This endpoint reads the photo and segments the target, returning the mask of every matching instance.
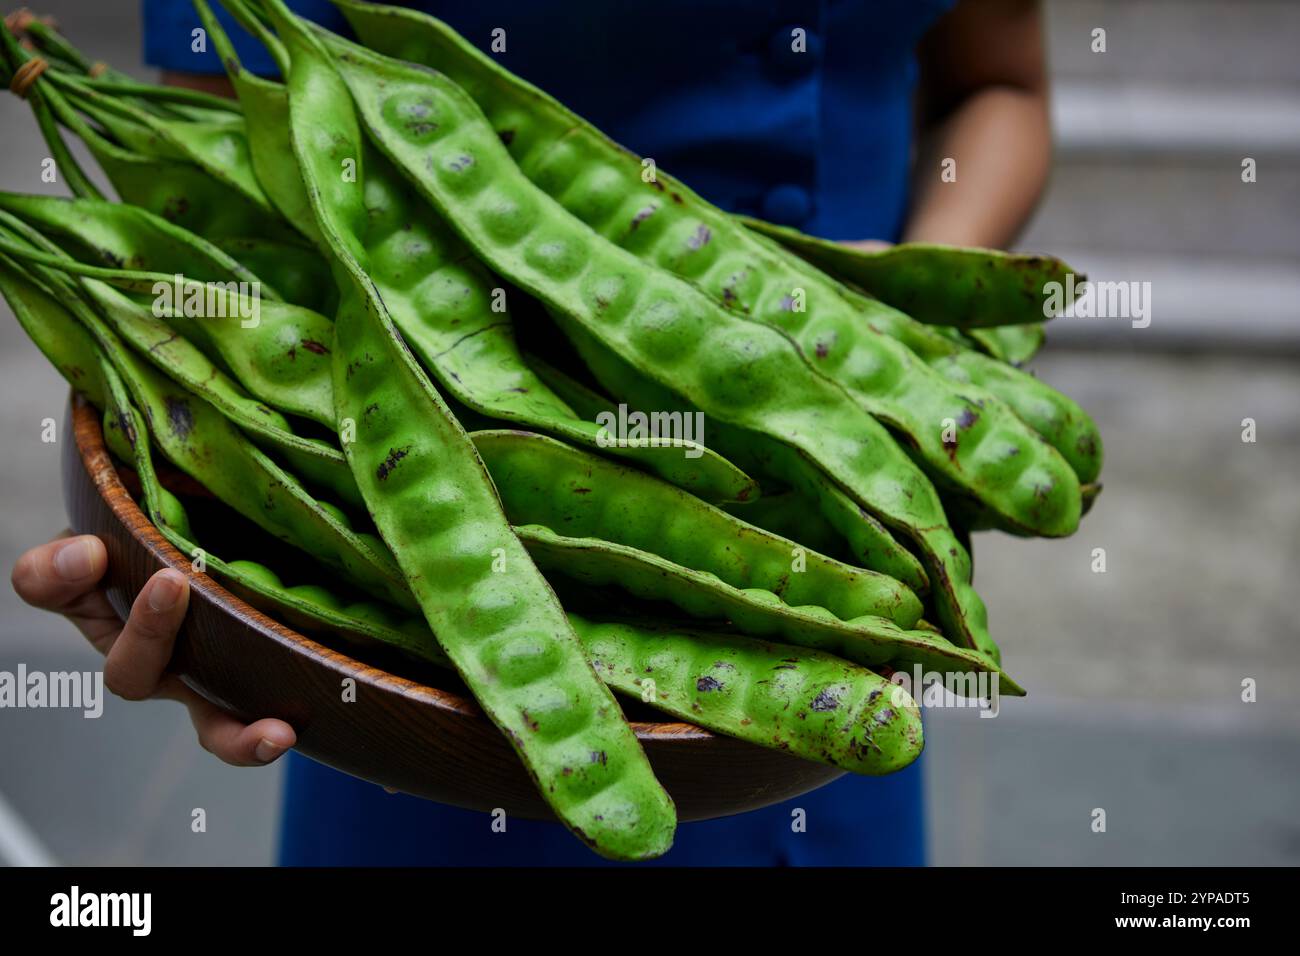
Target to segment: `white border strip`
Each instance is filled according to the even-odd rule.
[[[1198,89],[1191,90],[1130,83],[1088,83],[1064,81],[1053,92],[1052,115],[1058,148],[1062,153],[1124,151],[1146,153],[1230,154],[1243,156],[1270,155],[1300,155],[1300,100],[1292,91],[1278,88]]]

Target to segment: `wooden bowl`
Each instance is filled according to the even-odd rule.
[[[382,649],[327,646],[328,638],[308,638],[249,606],[206,574],[192,572],[190,560],[166,541],[132,500],[104,443],[99,413],[80,396],[74,395],[69,416],[76,443],[66,443],[62,464],[63,493],[73,530],[102,538],[110,561],[105,583],[110,603],[123,616],[150,575],[167,565],[188,574],[192,589],[188,613],[170,666],[191,688],[245,720],[277,716],[295,727],[300,752],[331,767],[390,788],[443,803],[479,810],[502,808],[511,815],[541,819],[553,818],[510,746],[450,673],[398,664],[407,677],[390,672]],[[633,722],[658,778],[672,796],[682,821],[709,819],[755,809],[797,796],[839,777],[842,771],[676,722]],[[355,701],[344,703],[341,682],[347,677],[356,680]]]

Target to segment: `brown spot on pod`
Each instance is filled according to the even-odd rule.
[[[180,196],[168,197],[164,202],[161,213],[164,218],[173,221],[182,216],[189,210],[189,201],[186,197]]]
[[[386,457],[377,470],[377,476],[379,480],[383,481],[391,474],[398,464],[409,452],[410,445],[400,449],[391,449]]]
[[[607,765],[608,760],[606,751],[603,750],[599,751],[592,751],[589,756],[589,761],[592,763],[599,763],[602,765]]]
[[[701,223],[697,228],[693,235],[687,241],[687,246],[693,250],[698,250],[707,245],[711,238],[711,231],[707,226]]]
[[[330,350],[327,346],[317,341],[308,339],[304,339],[300,344],[305,349],[315,354],[322,355],[329,354]]]
[[[630,225],[630,230],[635,231],[640,225],[657,211],[658,207],[652,204],[644,207],[637,212],[632,219]]]
[[[194,423],[192,410],[185,399],[169,395],[165,400],[169,427],[173,433],[182,440],[186,439],[191,431]]]
[[[116,426],[122,433],[126,441],[131,447],[135,447],[136,443],[136,434],[129,418],[124,413],[117,413],[115,416],[115,422]]]
[[[696,685],[697,691],[702,692],[711,692],[722,688],[723,684],[709,674],[698,678]]]
[[[827,688],[822,690],[810,704],[811,709],[816,712],[827,712],[836,710],[839,705],[839,694],[831,688]]]

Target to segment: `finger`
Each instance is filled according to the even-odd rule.
[[[875,239],[865,239],[867,240],[847,241],[840,244],[865,252],[878,252],[891,248],[892,243],[883,240]]]
[[[108,653],[104,669],[105,684],[113,693],[130,700],[139,700],[150,696],[157,689],[173,650],[175,636],[188,606],[189,584],[185,575],[174,569],[162,569],[150,579],[135,600],[128,618]]]
[[[122,623],[98,585],[107,568],[107,556],[102,542],[92,534],[61,538],[29,550],[17,560],[11,574],[11,583],[15,591],[26,603],[39,608],[67,615],[90,641],[98,647],[117,633]]]
[[[27,603],[40,609],[66,614],[78,609],[77,604],[98,591],[98,584],[107,568],[107,556],[102,542],[93,535],[80,535],[52,541],[29,550],[19,557],[11,573],[11,583],[16,593]]]
[[[272,762],[296,744],[296,734],[289,724],[275,718],[265,718],[246,725],[198,695],[192,692],[194,698],[186,703],[201,746],[224,762],[236,766],[262,766]]]

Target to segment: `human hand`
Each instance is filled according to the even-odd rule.
[[[10,578],[15,591],[27,604],[65,615],[105,658],[104,681],[111,692],[128,700],[157,699],[176,700],[186,706],[202,747],[231,766],[259,766],[272,762],[296,743],[296,733],[285,721],[268,718],[246,725],[205,699],[165,670],[173,651],[175,636],[188,608],[189,582],[185,575],[175,569],[163,569],[153,575],[135,599],[127,621],[123,623],[98,585],[107,568],[107,555],[103,543],[91,534],[61,538],[25,552],[15,564]]]
[[[864,239],[866,240],[844,241],[839,244],[864,252],[878,252],[891,248],[893,244],[887,241],[875,239]]]

